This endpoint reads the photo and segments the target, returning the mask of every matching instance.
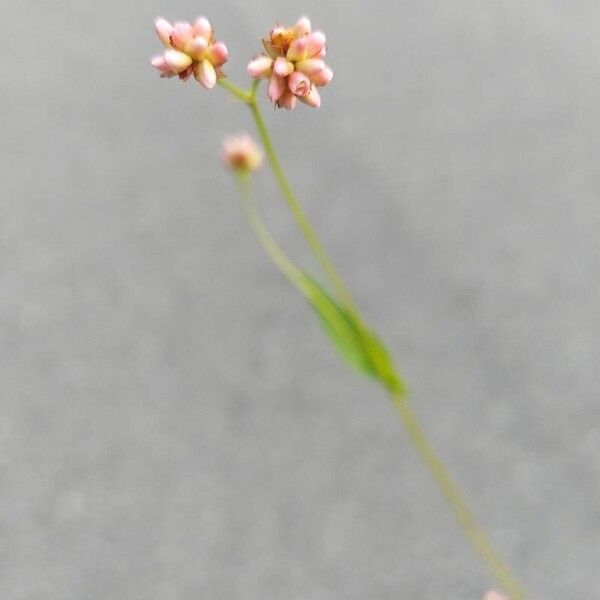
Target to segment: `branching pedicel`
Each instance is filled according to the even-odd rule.
[[[343,280],[324,249],[286,178],[258,104],[257,93],[261,79],[268,80],[267,98],[278,107],[293,110],[299,101],[313,108],[320,107],[321,99],[318,89],[332,82],[333,72],[324,62],[326,54],[326,37],[321,31],[313,31],[309,19],[303,16],[293,27],[275,26],[262,42],[265,52],[254,57],[247,66],[248,74],[255,80],[247,91],[229,82],[222,68],[228,59],[227,46],[215,39],[213,30],[207,18],[200,17],[193,24],[186,22],[171,23],[161,18],[156,21],[156,31],[165,48],[164,54],[152,59],[152,65],[165,77],[186,81],[192,76],[207,90],[219,85],[250,109],[262,143],[262,151],[248,134],[228,138],[223,145],[222,158],[235,174],[240,188],[244,213],[252,230],[263,249],[289,281],[307,300],[314,310],[322,327],[344,360],[357,371],[372,378],[384,388],[399,413],[411,442],[436,483],[467,538],[498,584],[511,600],[524,600],[529,597],[495,549],[493,543],[478,523],[459,490],[427,438],[407,400],[405,385],[396,370],[389,352],[372,329],[367,326]],[[317,259],[330,287],[330,292],[288,257],[268,230],[254,204],[251,187],[251,175],[263,162],[263,150],[287,204],[308,245]],[[508,600],[498,592],[489,591],[484,600]]]

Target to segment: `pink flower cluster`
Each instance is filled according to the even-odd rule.
[[[317,88],[325,86],[333,79],[333,72],[324,62],[326,51],[326,37],[321,31],[313,31],[308,17],[301,17],[293,27],[285,27],[278,25],[270,31],[268,38],[262,40],[266,52],[255,57],[247,66],[248,73],[254,79],[268,79],[267,96],[276,106],[291,110],[295,108],[298,100],[312,107],[318,108],[322,102]],[[185,82],[193,75],[200,84],[208,89],[212,89],[220,78],[226,77],[220,69],[228,58],[228,50],[224,43],[215,40],[210,23],[205,17],[199,17],[194,24],[187,22],[172,23],[160,17],[155,23],[157,33],[166,48],[163,54],[152,59],[152,65],[160,72],[161,76],[170,78],[176,76]]]
[[[217,79],[224,76],[220,68],[228,60],[228,51],[226,45],[214,39],[212,27],[206,18],[200,17],[192,24],[188,22],[177,22],[173,24],[162,18],[156,20],[155,25],[158,36],[166,48],[165,53],[152,59],[152,65],[160,72],[162,77],[172,77],[177,76],[185,82],[193,74],[198,83],[207,89],[211,89],[216,85]]]
[[[326,51],[326,36],[320,31],[312,32],[311,23],[307,17],[301,17],[293,27],[289,28],[278,26],[271,30],[268,38],[262,41],[267,54],[262,54],[256,57],[248,64],[247,71],[251,77],[269,79],[267,92],[268,98],[278,106],[290,110],[295,108],[298,100],[312,107],[319,108],[321,101],[317,87],[325,86],[332,80],[333,72],[324,62]]]

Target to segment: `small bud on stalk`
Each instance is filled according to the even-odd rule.
[[[249,173],[255,171],[260,168],[263,160],[263,155],[262,151],[249,134],[244,133],[226,138],[223,142],[221,156],[224,163],[232,170],[242,173]]]

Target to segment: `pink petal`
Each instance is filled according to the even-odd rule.
[[[285,58],[283,57],[277,57],[273,66],[273,70],[277,76],[285,77],[291,74],[294,70],[294,65]]]
[[[297,103],[297,97],[293,93],[288,90],[287,89],[278,101],[278,106],[284,108],[288,110],[293,110]]]
[[[297,96],[306,96],[310,93],[311,89],[311,82],[305,74],[298,72],[294,72],[287,78],[288,86],[290,91]]]
[[[326,43],[326,37],[321,31],[317,31],[305,37],[307,55],[310,57],[313,57],[320,53],[325,47]]]
[[[174,47],[180,50],[184,50],[187,44],[192,41],[193,37],[193,33],[191,24],[186,22],[177,22],[174,26],[173,31],[171,35],[171,42]]]
[[[331,69],[326,66],[320,71],[311,77],[310,78],[313,83],[318,86],[321,87],[325,86],[330,83],[333,77],[333,73]]]
[[[311,107],[315,108],[319,108],[321,104],[321,99],[319,93],[315,87],[313,86],[309,94],[308,95],[299,97],[299,100]]]
[[[208,42],[212,35],[212,28],[209,21],[204,17],[199,17],[195,22],[193,26],[193,32],[194,36],[200,36],[204,38]]]
[[[187,69],[192,63],[192,58],[186,54],[177,50],[167,50],[164,55],[164,58],[171,71],[178,74]]]
[[[228,58],[228,52],[227,48],[224,43],[220,42],[216,42],[210,46],[207,53],[207,57],[214,66],[220,66],[227,62]]]
[[[254,59],[249,63],[247,67],[247,71],[250,76],[254,78],[267,78],[271,76],[272,70],[273,61],[269,56],[260,55]]]
[[[287,56],[288,60],[293,61],[300,61],[306,59],[308,55],[306,47],[306,37],[302,38],[298,38],[291,43],[287,52]]]
[[[499,593],[494,591],[491,591],[486,594],[484,600],[507,600],[509,599],[505,596]]]
[[[156,19],[155,24],[156,31],[161,41],[167,48],[171,47],[170,37],[172,33],[173,29],[172,25],[165,19],[161,17],[161,18]]]
[[[196,64],[194,71],[194,75],[196,79],[201,85],[207,89],[212,89],[216,85],[217,79],[217,75],[214,67],[206,58],[204,60]]]
[[[293,29],[296,36],[301,37],[307,35],[311,33],[311,24],[309,18],[304,16],[298,20]]]
[[[273,102],[277,102],[282,96],[286,89],[286,79],[278,76],[274,74],[270,79],[267,91],[268,98]]]

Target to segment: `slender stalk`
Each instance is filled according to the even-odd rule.
[[[458,522],[464,534],[471,544],[476,553],[487,567],[490,573],[512,600],[526,600],[528,596],[525,590],[512,574],[510,569],[498,553],[484,529],[480,526],[457,486],[449,474],[445,466],[433,448],[416,417],[406,398],[396,394],[391,394],[391,399],[401,418],[412,445],[436,483],[441,493]]]
[[[251,229],[261,246],[267,255],[275,264],[287,279],[305,296],[302,272],[289,258],[273,237],[262,220],[256,208],[250,187],[249,174],[241,172],[236,174],[237,179],[240,189],[242,201],[242,207],[244,214]]]
[[[257,127],[267,158],[284,197],[301,231],[333,288],[340,301],[354,313],[358,312],[352,297],[339,273],[328,256],[317,236],[316,232],[305,214],[286,177],[276,152],[266,125],[257,102],[254,98],[248,104]]]
[[[239,100],[246,103],[250,102],[252,94],[249,92],[240,88],[236,85],[231,82],[226,78],[220,78],[218,81],[219,85],[220,85],[234,96]]]
[[[221,78],[217,82],[235,97],[248,105],[256,124],[267,158],[284,197],[302,233],[339,298],[352,313],[359,316],[355,303],[345,283],[321,244],[313,227],[303,210],[286,177],[276,152],[267,127],[255,96],[261,80],[255,79],[249,91],[242,89],[225,78]]]

